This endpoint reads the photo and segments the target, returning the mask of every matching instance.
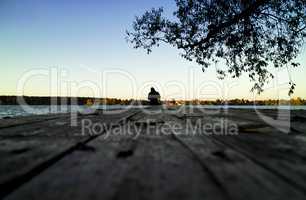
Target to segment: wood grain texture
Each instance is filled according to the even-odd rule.
[[[289,119],[296,127],[299,122],[299,133],[285,134],[268,124],[252,110],[209,110],[187,109],[178,111],[174,109],[168,110],[157,108],[151,108],[143,111],[135,110],[125,113],[115,113],[81,116],[79,120],[90,119],[94,124],[103,122],[114,125],[108,135],[101,135],[82,137],[75,133],[79,131],[80,127],[67,127],[68,118],[49,119],[44,121],[27,124],[20,124],[0,129],[0,154],[2,158],[0,169],[0,180],[10,179],[20,172],[30,176],[19,184],[10,186],[11,191],[1,195],[7,199],[116,199],[242,199],[306,199],[306,144],[305,135],[300,131],[305,128],[303,122],[305,113],[300,111],[294,111]],[[237,125],[238,135],[220,135],[228,126],[218,128],[204,133],[202,129],[191,130],[189,125],[196,125],[199,121],[201,125],[221,123]],[[270,111],[263,111],[265,115],[274,118],[279,117],[285,122],[287,114]],[[165,127],[170,127],[175,124],[183,127],[176,132],[171,131],[156,132]],[[46,164],[37,172],[31,174],[27,167],[32,169],[42,166],[41,162]],[[2,187],[8,187],[7,182],[3,181]]]
[[[39,123],[29,123],[1,129],[0,135],[1,139],[0,144],[0,154],[1,158],[0,173],[0,185],[1,187],[0,196],[4,196],[6,195],[44,170],[65,156],[78,149],[84,149],[84,144],[98,136],[99,135],[83,134],[82,135],[81,128],[82,119],[91,120],[92,123],[104,121],[102,122],[109,125],[112,124],[116,125],[119,124],[127,117],[134,114],[134,111],[119,114],[103,116],[84,116],[80,117],[77,126],[73,127],[69,125],[70,117],[42,121]]]

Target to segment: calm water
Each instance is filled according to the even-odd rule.
[[[54,113],[62,113],[77,112],[81,112],[85,111],[89,109],[87,106],[74,106],[76,105],[68,106],[46,106],[40,105],[23,107],[18,105],[0,105],[0,119],[6,117],[14,117],[21,116],[38,115]],[[94,107],[99,109],[108,110],[127,109],[132,107],[133,108],[138,107],[140,106],[135,106],[115,105],[106,105],[108,106],[104,106]]]
[[[298,106],[279,105],[278,106],[268,105],[262,105],[258,106],[252,105],[200,105],[198,106],[193,106],[196,107],[204,108],[221,109],[219,108],[228,109],[267,109],[277,109],[294,110],[306,110],[306,105]]]
[[[28,108],[24,108],[18,105],[0,105],[0,118],[9,117],[25,116],[34,115],[46,114],[53,113],[64,113],[82,111],[83,111],[89,108],[86,106],[35,106],[31,106]],[[242,105],[236,105],[218,106],[210,105],[204,106],[200,105],[202,106],[193,106],[196,107],[211,109],[218,109],[222,108],[237,109],[280,109],[301,110],[306,110],[306,106],[262,106],[246,105],[240,106]],[[131,108],[131,106],[127,106],[123,105],[109,105],[105,106],[101,106],[97,108],[107,110],[126,109]],[[132,106],[133,107],[140,107],[138,106]]]

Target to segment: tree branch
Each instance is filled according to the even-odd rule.
[[[184,45],[184,48],[193,48],[199,45],[203,44],[207,42],[216,35],[223,29],[228,27],[238,22],[242,19],[248,17],[252,14],[260,7],[269,1],[267,0],[258,0],[240,13],[234,16],[230,19],[227,21],[220,24],[208,32],[207,36],[203,39],[199,41],[192,44]]]

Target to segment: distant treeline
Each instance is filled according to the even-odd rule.
[[[111,98],[102,98],[80,97],[48,97],[18,96],[0,96],[0,105],[17,105],[21,103],[26,103],[30,105],[90,105],[94,104],[113,105],[149,105],[148,101],[144,100],[125,99]],[[301,105],[306,105],[306,100],[299,98],[294,98],[290,100],[274,100],[270,99],[266,100],[257,100],[253,101],[244,99],[220,100],[221,99],[213,100],[169,100],[163,101],[164,104],[171,105],[255,105]],[[18,99],[22,99],[24,101],[18,101]]]
[[[306,105],[306,100],[298,97],[299,98],[293,98],[289,100],[279,99],[281,100],[275,100],[271,99],[265,100],[253,100],[241,99],[221,100],[219,99],[211,101],[203,100],[180,101],[175,101],[175,104],[200,105]],[[172,104],[174,103],[173,101]]]
[[[102,98],[80,97],[50,97],[18,96],[0,96],[0,105],[16,105],[25,103],[31,105],[91,105],[95,103],[96,104],[111,105],[147,105],[148,101],[141,100],[137,100],[129,99],[131,100],[112,98]]]

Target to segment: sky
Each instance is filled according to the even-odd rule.
[[[230,99],[234,98],[257,99],[267,99],[288,98],[288,84],[289,78],[287,69],[277,70],[272,69],[277,77],[267,85],[265,92],[260,95],[250,92],[252,84],[246,76],[236,79],[227,78],[219,81],[215,72],[217,68],[227,67],[220,63],[203,73],[200,66],[195,63],[189,62],[182,58],[179,51],[168,45],[163,45],[149,55],[142,49],[134,49],[125,40],[125,31],[130,30],[135,16],[140,15],[152,7],[164,7],[165,15],[170,17],[175,8],[174,0],[36,0],[0,0],[0,95],[62,96],[85,96],[144,99],[152,86],[159,90],[163,99],[204,99],[211,100],[221,98]],[[301,67],[294,69],[289,69],[292,79],[297,85],[293,97],[299,97],[306,98],[306,47],[304,46],[298,59],[302,63]]]

